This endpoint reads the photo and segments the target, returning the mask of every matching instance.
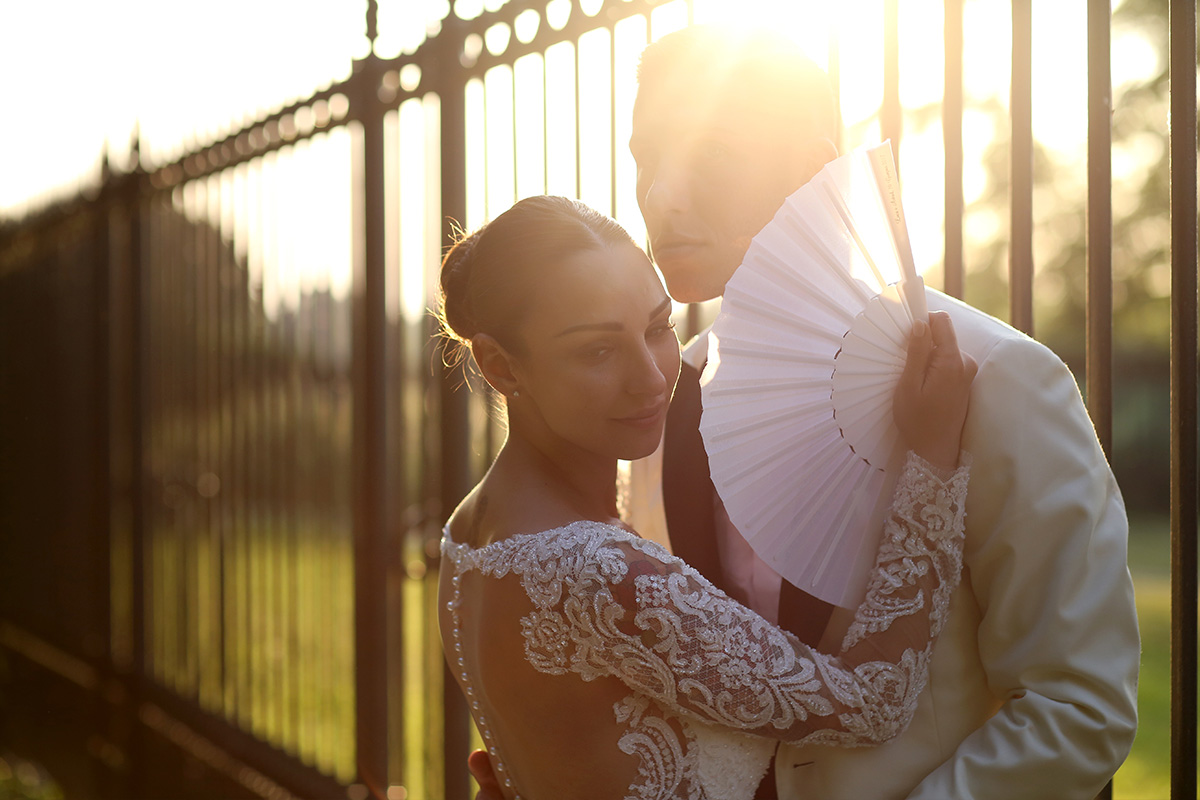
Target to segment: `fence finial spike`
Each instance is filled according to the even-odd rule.
[[[378,36],[378,26],[377,22],[378,14],[378,0],[367,0],[366,23],[366,35],[373,46],[376,41]]]

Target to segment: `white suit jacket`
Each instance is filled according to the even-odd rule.
[[[1128,754],[1136,729],[1136,689],[1140,650],[1132,583],[1127,566],[1127,523],[1123,503],[1071,373],[1052,351],[992,317],[937,292],[929,291],[929,308],[951,313],[961,347],[980,362],[962,444],[973,458],[966,514],[965,572],[933,656],[930,679],[908,731],[878,748],[779,747],[776,765],[777,787],[783,800],[998,799],[1092,800]],[[645,488],[653,485],[654,458],[633,467],[633,526],[660,540],[666,524],[653,518],[658,501]],[[821,647],[835,653],[854,612],[837,608]]]

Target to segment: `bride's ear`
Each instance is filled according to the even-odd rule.
[[[518,388],[518,383],[514,369],[514,361],[512,357],[496,339],[489,334],[479,333],[470,340],[472,354],[483,377],[494,390],[510,398]]]

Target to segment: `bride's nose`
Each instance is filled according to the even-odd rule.
[[[644,344],[638,351],[638,355],[631,364],[626,383],[628,391],[634,394],[654,396],[661,395],[667,391],[668,379],[653,350]]]

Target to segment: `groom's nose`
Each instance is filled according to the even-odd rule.
[[[651,223],[650,217],[661,219],[673,213],[678,213],[687,210],[689,198],[689,181],[686,168],[678,158],[665,157],[660,160],[644,192],[643,211],[647,218],[647,225]]]

